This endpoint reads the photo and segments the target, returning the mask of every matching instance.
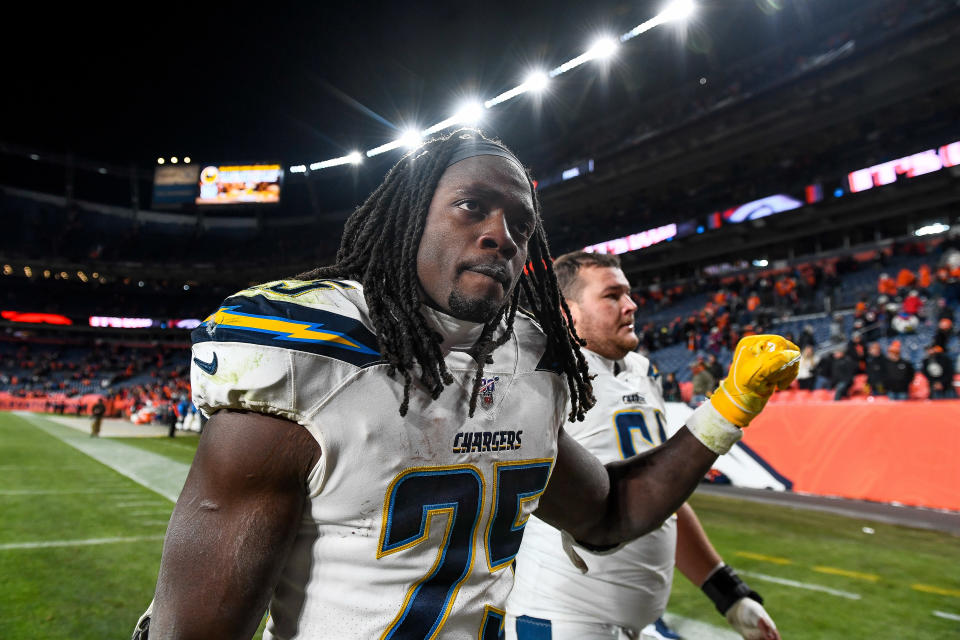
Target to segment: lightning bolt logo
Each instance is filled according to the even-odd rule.
[[[366,354],[379,355],[379,353],[341,333],[322,329],[324,323],[313,323],[299,322],[280,317],[249,314],[235,311],[240,305],[222,307],[205,321],[213,325],[254,332],[273,334],[275,340],[311,343],[322,343]]]

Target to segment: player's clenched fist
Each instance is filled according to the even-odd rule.
[[[775,389],[786,389],[797,376],[801,351],[796,345],[778,335],[755,335],[741,339],[737,345],[727,377],[722,381],[710,400],[714,408],[725,418],[739,427],[746,427],[762,410]]]

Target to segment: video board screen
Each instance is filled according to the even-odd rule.
[[[280,164],[251,164],[247,165],[208,165],[201,170],[199,181],[199,195],[196,199],[196,205],[221,205],[272,204],[279,203],[283,171]]]

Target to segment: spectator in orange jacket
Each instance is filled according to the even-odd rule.
[[[878,293],[881,295],[885,295],[889,297],[895,297],[897,294],[897,288],[896,283],[887,273],[882,273],[879,278],[878,283]]]
[[[911,288],[916,281],[916,277],[913,272],[906,268],[902,268],[898,274],[897,279],[897,287],[901,290]]]

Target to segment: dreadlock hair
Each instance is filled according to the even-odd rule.
[[[335,263],[297,275],[296,279],[345,278],[362,282],[370,317],[376,332],[380,350],[389,365],[388,376],[402,375],[405,393],[399,410],[401,417],[407,413],[415,365],[420,365],[419,381],[436,400],[446,385],[454,383],[441,352],[442,336],[429,325],[420,311],[423,300],[417,274],[417,255],[430,203],[453,154],[464,142],[473,139],[494,143],[509,152],[500,141],[488,139],[475,129],[461,129],[443,137],[431,139],[402,158],[387,174],[381,184],[347,219]],[[526,171],[538,223],[528,243],[528,264],[508,302],[485,325],[471,353],[478,364],[469,405],[469,416],[474,415],[484,368],[494,350],[509,340],[522,294],[531,315],[540,324],[547,337],[547,352],[566,377],[571,403],[570,420],[583,420],[584,414],[595,402],[587,366],[579,346],[585,343],[574,332],[570,311],[559,289],[541,219],[540,204],[530,174]],[[505,318],[505,328],[499,336],[493,335]]]

